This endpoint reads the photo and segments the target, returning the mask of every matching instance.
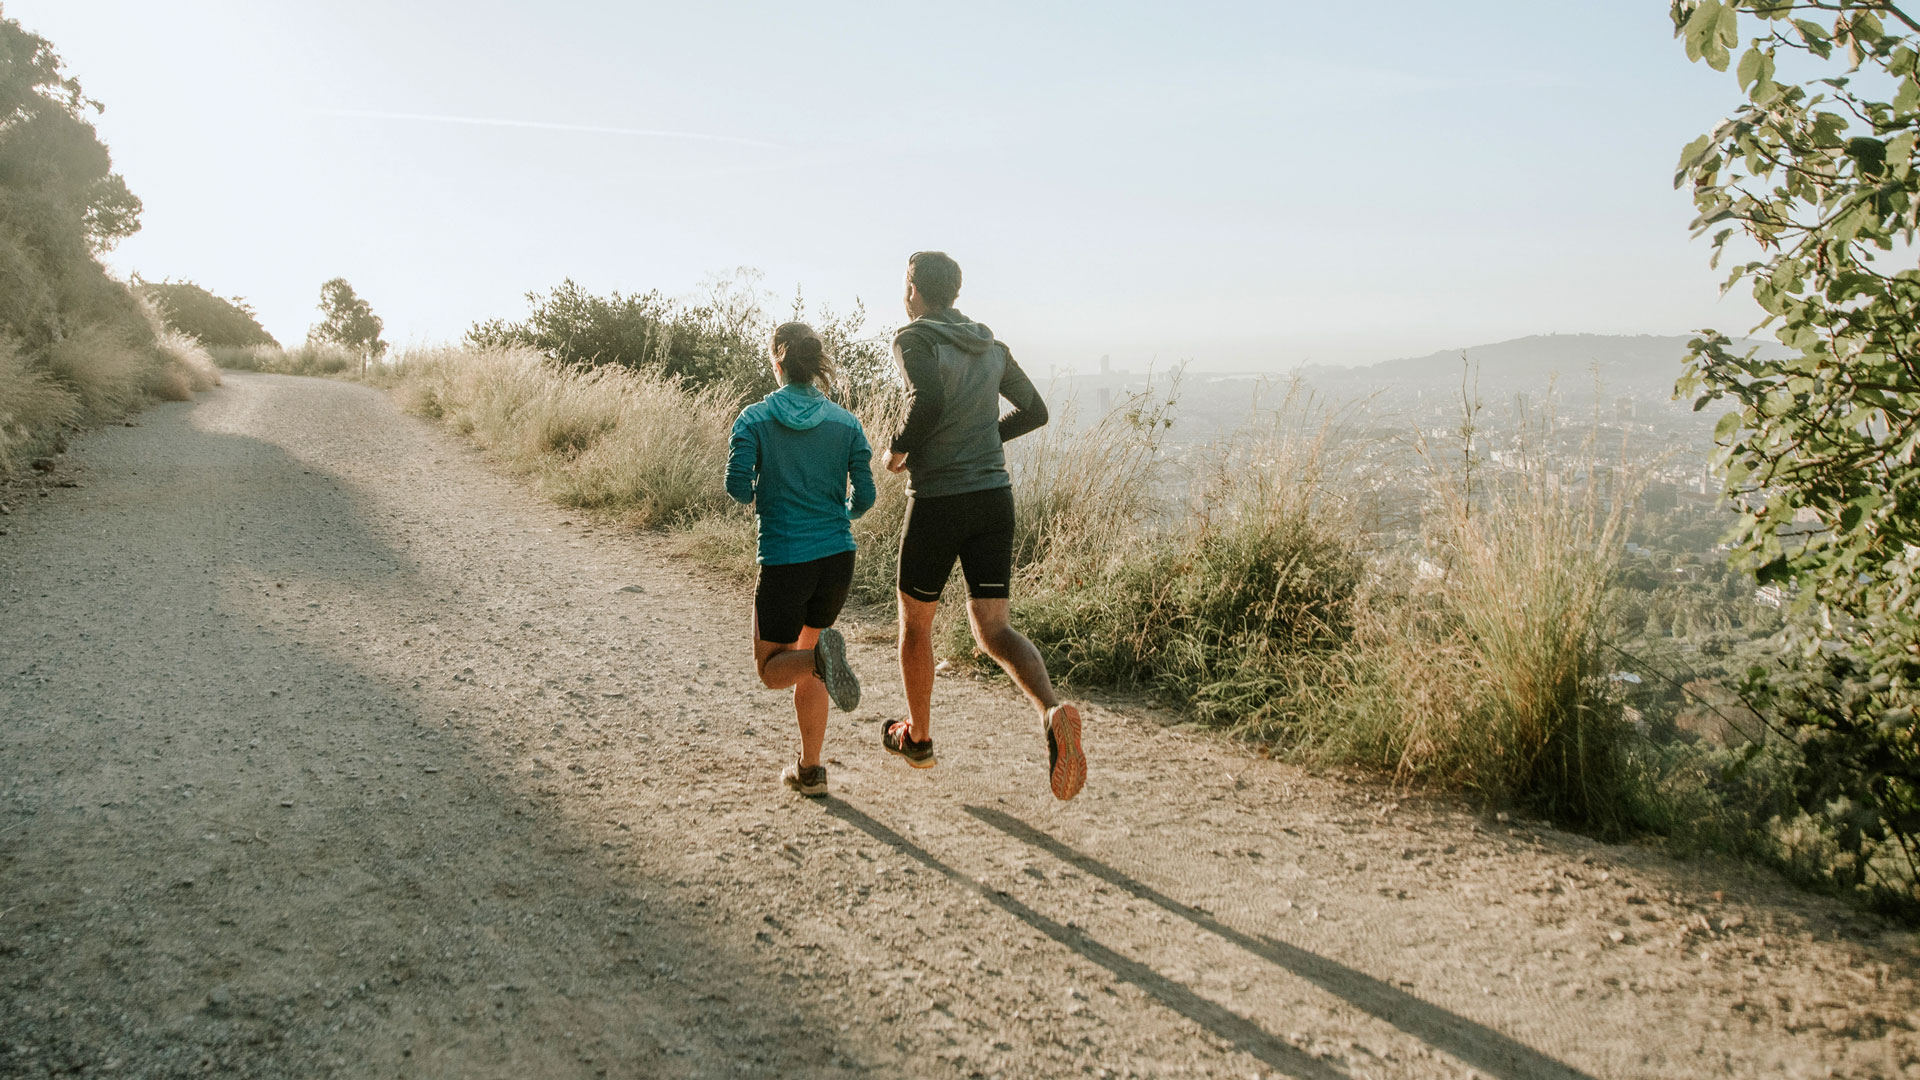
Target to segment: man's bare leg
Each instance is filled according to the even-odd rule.
[[[975,642],[995,660],[1036,707],[1050,747],[1049,778],[1053,794],[1061,800],[1071,799],[1083,789],[1088,769],[1081,745],[1081,718],[1075,706],[1061,703],[1055,694],[1042,657],[1031,641],[1011,627],[1008,599],[974,599],[969,601],[969,618]]]
[[[967,608],[974,640],[1008,675],[1037,708],[1044,723],[1048,711],[1059,704],[1041,655],[1031,641],[1010,626],[1010,605],[1008,599],[971,599]]]
[[[923,742],[930,738],[930,711],[935,672],[932,636],[932,626],[938,606],[938,601],[922,601],[900,592],[898,599],[899,625],[898,644],[901,674],[911,722],[911,737],[916,742]]]

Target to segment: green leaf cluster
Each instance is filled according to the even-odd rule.
[[[1823,690],[1774,695],[1803,752],[1799,794],[1808,813],[1825,816],[1855,846],[1890,844],[1903,855],[1909,883],[1920,864],[1920,739],[1910,705],[1920,699],[1920,276],[1913,245],[1920,218],[1920,24],[1897,4],[1875,0],[1674,0],[1671,19],[1689,58],[1735,74],[1743,99],[1731,115],[1682,150],[1674,181],[1694,197],[1696,235],[1710,236],[1715,266],[1730,261],[1726,289],[1746,285],[1786,353],[1736,348],[1728,335],[1706,330],[1693,343],[1678,393],[1695,398],[1695,408],[1729,408],[1716,427],[1717,465],[1741,514],[1735,546],[1762,581],[1791,585],[1807,633],[1802,668],[1828,673],[1812,683]],[[1829,678],[1879,687],[1870,695],[1828,693]],[[1802,82],[1780,82],[1778,61],[1790,55],[1789,70],[1821,73]]]

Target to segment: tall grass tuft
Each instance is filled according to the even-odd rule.
[[[127,414],[144,402],[151,374],[159,364],[152,350],[131,344],[116,330],[88,326],[69,335],[47,349],[47,368],[54,377],[75,393],[88,418],[111,421]]]
[[[208,391],[222,384],[219,370],[210,352],[195,339],[177,331],[163,329],[156,336],[155,344],[163,360],[163,369],[172,373],[189,394]],[[182,397],[176,397],[171,400],[187,400]]]
[[[52,375],[29,364],[16,345],[0,337],[0,476],[16,472],[35,456],[47,440],[84,419],[85,411],[77,394],[62,386]]]
[[[1425,522],[1426,558],[1405,591],[1382,590],[1365,611],[1355,647],[1342,664],[1343,695],[1311,729],[1310,752],[1324,758],[1360,761],[1388,769],[1405,781],[1465,789],[1599,831],[1622,831],[1633,823],[1626,756],[1633,733],[1608,693],[1604,643],[1608,582],[1623,549],[1630,497],[1608,499],[1596,473],[1570,474],[1542,455],[1474,486],[1473,473],[1451,479],[1434,470],[1434,500]]]
[[[90,423],[118,420],[156,399],[182,401],[219,383],[219,375],[206,351],[190,338],[164,330],[143,341],[137,322],[131,326],[102,323],[83,326],[36,352],[25,351],[17,341],[0,336],[0,476],[10,475],[43,453],[63,449],[67,434]]]

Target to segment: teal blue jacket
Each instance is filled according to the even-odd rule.
[[[870,448],[859,420],[809,384],[787,384],[745,409],[732,428],[725,490],[738,502],[754,506],[758,525],[758,561],[765,566],[809,561],[857,549],[849,524],[872,507],[875,497]]]

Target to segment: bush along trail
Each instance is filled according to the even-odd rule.
[[[1044,745],[1011,690],[961,674],[939,680],[945,740],[938,769],[913,773],[880,751],[876,721],[900,710],[884,622],[847,627],[870,700],[829,728],[834,797],[803,801],[776,782],[792,743],[786,698],[758,688],[748,651],[747,598],[731,580],[691,571],[656,538],[601,526],[535,498],[460,442],[367,386],[242,373],[214,392],[87,438],[58,467],[83,485],[15,503],[0,561],[0,1075],[666,1077],[673,1076],[1903,1077],[1920,1074],[1913,934],[1735,863],[1691,862],[1322,777],[1163,725],[1134,705],[1089,705],[1090,784],[1068,805],[1047,793]]]

